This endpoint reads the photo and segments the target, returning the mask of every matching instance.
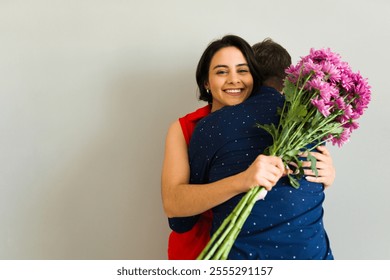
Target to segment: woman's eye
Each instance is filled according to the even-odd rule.
[[[215,73],[220,74],[225,74],[228,72],[224,70],[219,70]]]
[[[249,73],[250,72],[249,69],[240,69],[239,68],[238,73]]]

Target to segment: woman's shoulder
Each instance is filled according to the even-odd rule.
[[[181,126],[179,120],[175,120],[169,125],[167,133],[167,138],[171,138],[180,134],[182,134],[181,130]]]

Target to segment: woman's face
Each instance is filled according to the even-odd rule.
[[[240,50],[235,47],[225,47],[216,52],[212,59],[210,64],[208,81],[205,85],[206,88],[210,90],[213,98],[212,105],[212,111],[215,111],[225,106],[230,106],[239,104],[248,98],[252,91],[253,87],[253,78],[246,60]]]

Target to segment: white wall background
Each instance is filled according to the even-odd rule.
[[[366,1],[362,0],[246,1],[227,0],[207,1],[183,1],[57,0],[13,1],[0,0],[0,259],[165,259],[167,238],[169,231],[162,207],[160,195],[160,180],[165,134],[170,123],[179,117],[203,105],[196,99],[195,68],[199,57],[210,41],[228,33],[240,35],[252,44],[270,36],[291,51],[294,62],[311,48],[331,47],[369,80],[373,91],[372,103],[361,121],[361,128],[353,134],[351,141],[341,149],[331,148],[337,170],[337,178],[333,187],[327,191],[325,221],[336,259],[390,259],[389,194],[389,119],[387,111],[390,103],[389,80],[390,50],[390,2],[386,0]]]

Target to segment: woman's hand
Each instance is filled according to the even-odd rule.
[[[333,161],[329,151],[325,146],[318,146],[317,149],[320,152],[310,152],[317,160],[316,167],[318,171],[318,177],[315,176],[314,172],[310,169],[304,169],[304,173],[306,176],[306,180],[311,182],[320,183],[324,184],[325,189],[326,188],[332,185],[335,179],[336,173],[335,167],[333,165]],[[311,162],[309,161],[303,161],[303,167],[311,167]]]
[[[284,165],[280,157],[272,156],[259,155],[255,160],[248,168],[247,170],[242,173],[243,177],[243,182],[245,186],[248,190],[254,187],[258,186],[262,186],[269,192],[281,177],[285,171]]]

